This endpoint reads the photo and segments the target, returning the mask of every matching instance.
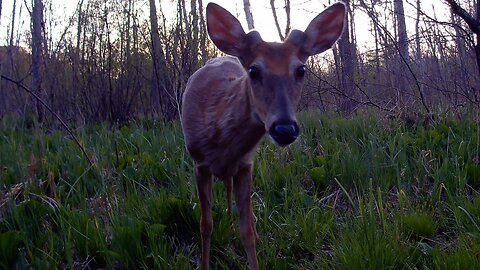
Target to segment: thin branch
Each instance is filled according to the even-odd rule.
[[[275,24],[280,38],[282,41],[286,38],[283,35],[281,30],[280,27],[278,19],[276,12],[275,4],[275,0],[270,0],[270,4],[274,19]]]
[[[478,35],[480,35],[480,22],[478,21],[472,16],[455,1],[453,0],[445,0],[450,6],[453,12],[454,13],[461,17],[467,24],[472,31],[473,32]]]
[[[382,25],[378,22],[377,18],[373,14],[372,10],[370,10],[363,0],[359,2],[361,3],[361,5],[366,11],[369,16],[376,25],[384,31],[387,37],[391,40],[399,55],[402,61],[406,66],[409,72],[412,76],[415,82],[415,84],[420,96],[420,100],[428,115],[431,115],[431,112],[429,108],[426,103],[424,95],[421,89],[421,87],[418,79],[415,73],[412,69],[409,63],[409,62],[401,52],[395,39],[387,29]]]
[[[60,116],[51,109],[42,99],[31,90],[23,85],[23,84],[10,78],[3,75],[1,75],[1,78],[12,83],[13,83],[24,90],[32,96],[45,107],[48,111],[54,115],[57,120],[59,120],[62,125],[72,137],[76,144],[78,145],[82,152],[85,157],[91,166],[95,165],[94,164],[86,152],[85,148],[83,147],[72,131],[67,125],[60,117]]]
[[[326,84],[337,92],[342,96],[349,99],[350,100],[361,105],[368,106],[372,106],[378,109],[388,112],[392,112],[394,110],[386,108],[378,104],[371,100],[370,96],[356,83],[354,81],[354,83],[356,87],[367,99],[367,101],[364,101],[358,100],[348,95],[337,87],[326,80],[325,80],[320,76],[308,68],[307,69],[309,70],[310,74],[313,74],[317,79]]]
[[[290,0],[285,0],[285,5],[286,19],[285,36],[285,37],[288,36],[289,33],[291,29],[291,13]]]

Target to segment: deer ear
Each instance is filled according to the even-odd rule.
[[[341,1],[330,6],[312,20],[305,31],[305,42],[302,47],[304,53],[310,56],[321,53],[331,48],[338,39],[342,33],[344,25],[346,9],[344,4]]]
[[[214,3],[209,3],[206,9],[207,27],[209,35],[211,39],[218,49],[227,54],[235,56],[240,56],[242,49],[244,37],[246,35],[239,21],[229,12],[220,6]]]

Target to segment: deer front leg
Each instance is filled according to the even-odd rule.
[[[229,219],[231,220],[232,199],[232,193],[233,183],[232,185],[233,180],[232,177],[229,177],[223,180],[227,194],[227,214]]]
[[[200,203],[201,210],[200,229],[202,245],[201,265],[200,268],[202,270],[209,270],[210,247],[210,243],[213,227],[213,221],[211,212],[212,184],[212,175],[207,166],[195,166],[195,171],[197,186],[197,191]]]
[[[256,233],[254,217],[251,202],[252,178],[252,165],[248,164],[239,169],[233,180],[237,208],[239,213],[240,220],[239,228],[240,226],[240,236],[245,249],[250,267],[253,270],[258,270],[258,262],[256,256]]]

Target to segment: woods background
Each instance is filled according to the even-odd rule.
[[[0,118],[13,115],[34,117],[38,122],[55,123],[55,118],[31,95],[22,89],[21,84],[30,89],[54,111],[71,124],[102,121],[124,121],[134,118],[173,120],[179,117],[182,92],[189,77],[210,58],[221,54],[207,38],[204,12],[206,4],[203,0],[180,1],[162,0],[79,0],[72,14],[66,14],[67,22],[60,20],[51,0],[11,1],[8,7],[0,1],[0,27],[7,30],[0,34],[0,60]],[[478,112],[480,83],[480,1],[468,0],[438,0],[431,6],[418,0],[344,0],[348,8],[347,24],[341,39],[331,52],[308,59],[309,69],[300,110],[335,111],[346,115],[372,109],[385,114],[421,118],[438,114],[462,117],[474,111]],[[325,6],[336,1],[309,1],[272,0],[264,1],[276,26],[279,39],[283,39],[290,29],[291,9],[306,8],[310,5]],[[256,18],[249,1],[238,2],[243,9],[238,20],[247,21],[248,28],[253,28]],[[370,33],[373,49],[361,48],[356,37]],[[30,27],[22,27],[15,14],[28,14]],[[358,14],[367,15],[369,25],[355,25]],[[412,33],[406,25],[406,16],[415,21]],[[165,14],[166,6],[176,14]],[[448,15],[437,16],[437,9]],[[405,8],[416,11],[406,15]],[[59,33],[57,25],[66,25]]]

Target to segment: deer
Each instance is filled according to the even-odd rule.
[[[201,250],[200,269],[205,270],[209,269],[211,236],[213,229],[212,208],[212,175],[223,181],[227,194],[227,214],[231,215],[233,190],[239,217],[239,232],[250,269],[259,269],[256,253],[257,230],[251,200],[253,180],[253,165],[257,147],[266,133],[279,147],[284,147],[294,142],[299,136],[300,130],[295,113],[300,100],[306,70],[305,63],[309,57],[323,52],[331,48],[343,32],[345,17],[345,5],[341,2],[337,2],[324,10],[310,22],[305,31],[292,30],[283,42],[264,42],[258,31],[253,30],[246,33],[237,19],[224,8],[214,3],[209,3],[206,8],[207,31],[210,38],[218,49],[228,55],[211,59],[188,79],[182,100],[181,123],[187,151],[193,160],[193,164],[198,197],[201,211],[200,222]]]

